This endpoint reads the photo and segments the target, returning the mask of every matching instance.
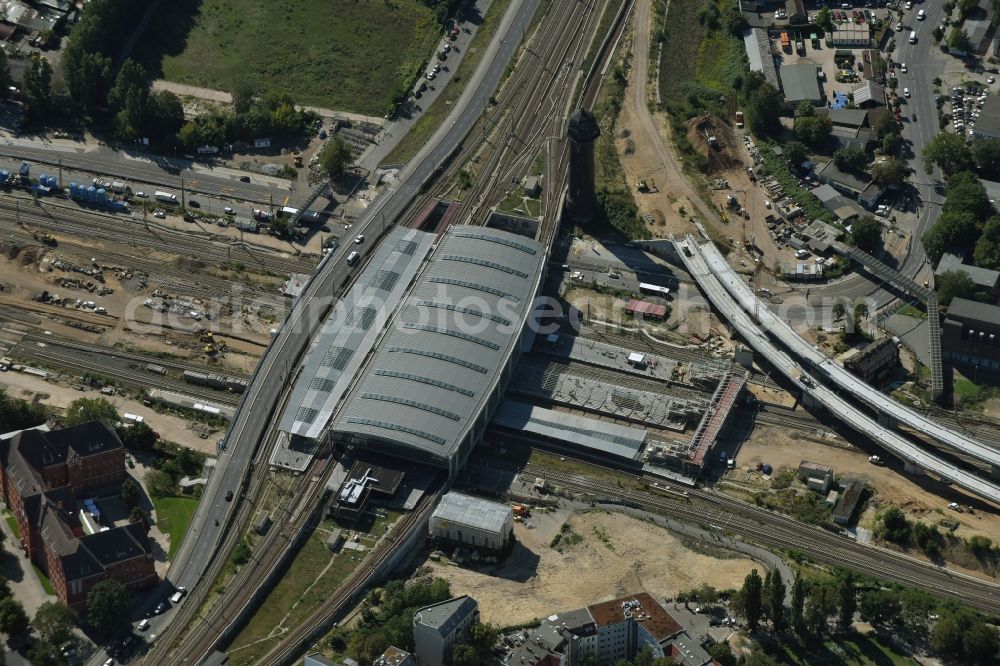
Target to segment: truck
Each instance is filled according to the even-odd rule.
[[[780,32],[780,38],[782,49],[786,52],[791,52],[791,43],[788,32]]]
[[[736,111],[735,117],[737,129],[743,129],[744,125],[744,115],[742,111]]]
[[[177,198],[174,194],[162,191],[156,191],[154,194],[154,198],[161,202],[173,204],[177,204]]]

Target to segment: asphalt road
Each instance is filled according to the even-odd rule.
[[[169,595],[175,585],[191,589],[199,583],[221,540],[230,511],[241,499],[240,489],[259,443],[279,417],[278,401],[319,323],[353,269],[346,264],[346,254],[360,247],[353,244],[345,244],[324,259],[258,364],[232,424],[225,437],[226,448],[220,455],[215,472],[211,475],[184,540],[173,561],[166,581],[139,611],[144,612]],[[428,143],[402,173],[394,189],[387,189],[368,209],[352,230],[367,236],[368,242],[358,250],[368,253],[377,245],[376,239],[393,226],[394,222],[445,158],[460,145],[494,92],[535,13],[540,0],[514,0],[481,63],[452,112]],[[173,615],[168,613],[152,620],[149,634],[159,634]],[[234,492],[233,502],[227,502],[224,495],[230,490]]]
[[[917,194],[917,222],[911,233],[912,242],[908,254],[898,270],[908,277],[916,277],[919,282],[931,278],[931,270],[920,271],[928,264],[920,238],[939,214],[942,198],[934,186],[941,176],[937,168],[930,176],[924,171],[922,162],[923,148],[939,132],[932,80],[943,73],[945,68],[938,46],[934,43],[932,34],[934,27],[940,24],[944,15],[939,2],[922,2],[903,15],[903,31],[895,35],[896,49],[892,56],[895,63],[906,62],[908,71],[905,75],[896,69],[900,95],[904,87],[910,89],[911,97],[902,101],[903,138],[908,142],[913,153],[910,166],[916,171],[910,182]],[[881,288],[863,275],[853,274],[845,279],[810,289],[811,297],[844,297],[849,299],[872,298],[880,308],[895,299],[896,295]],[[918,39],[916,44],[910,44],[908,38],[910,30],[916,31]],[[916,17],[918,9],[926,11],[926,18],[919,22]],[[917,121],[911,120],[916,113]]]

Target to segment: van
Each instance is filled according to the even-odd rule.
[[[150,625],[148,619],[143,619],[138,623],[137,628],[141,631],[145,631],[149,629]]]
[[[911,31],[909,38],[909,43],[914,44],[918,43],[917,42],[917,36],[915,31]]]
[[[360,256],[359,252],[353,251],[347,256],[347,265],[351,266],[355,265],[358,261]]]

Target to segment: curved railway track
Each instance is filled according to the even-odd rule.
[[[786,551],[795,550],[805,552],[818,562],[852,569],[883,579],[895,581],[930,592],[943,598],[954,599],[988,613],[1000,613],[1000,585],[961,574],[885,549],[861,545],[846,538],[816,527],[808,527],[793,519],[717,493],[703,490],[687,490],[688,501],[682,501],[658,494],[629,489],[585,476],[556,471],[536,465],[527,465],[524,470],[532,476],[542,476],[556,485],[586,497],[602,498],[620,501],[626,505],[702,525],[714,530],[732,532],[750,540]],[[641,481],[663,483],[658,479],[643,475]]]

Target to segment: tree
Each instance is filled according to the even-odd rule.
[[[830,587],[821,584],[813,587],[810,591],[805,613],[805,622],[810,632],[817,637],[822,637],[828,631],[828,618],[837,611],[836,595]]]
[[[972,153],[977,169],[979,175],[984,178],[991,179],[995,179],[1000,176],[1000,140],[996,139],[981,139],[973,142],[972,149]]]
[[[0,99],[6,99],[9,95],[9,88],[13,85],[13,81],[9,67],[7,55],[5,49],[0,49]]]
[[[158,436],[146,422],[138,422],[125,426],[121,426],[116,430],[122,442],[125,446],[142,450],[152,450]]]
[[[769,83],[760,81],[746,97],[744,109],[747,126],[754,135],[759,137],[776,136],[780,134],[781,130],[777,111],[783,104],[783,97],[780,92]]]
[[[945,306],[949,305],[954,298],[974,299],[976,291],[976,284],[967,273],[960,271],[946,271],[939,276],[936,285],[940,304]]]
[[[173,141],[176,135],[184,124],[184,114],[182,102],[178,96],[168,91],[158,91],[150,94],[148,98],[144,132],[151,140],[160,142]]]
[[[940,132],[924,146],[923,161],[925,170],[929,175],[933,170],[933,166],[938,166],[947,177],[962,171],[970,171],[975,165],[972,153],[966,144],[963,136],[953,133]]]
[[[451,660],[452,666],[479,666],[479,658],[475,649],[469,645],[460,643],[454,645],[452,649]]]
[[[790,141],[784,145],[784,154],[790,164],[796,168],[808,159],[808,151],[804,144],[798,141]]]
[[[712,644],[707,650],[709,655],[722,666],[737,666],[737,660],[728,643],[724,642]]]
[[[740,591],[740,597],[742,604],[742,614],[746,619],[750,630],[755,631],[760,620],[763,611],[762,600],[762,594],[763,582],[757,570],[753,569],[746,577],[743,585]]]
[[[967,32],[963,29],[956,27],[950,31],[948,38],[948,46],[950,51],[968,53],[972,48],[972,44]]]
[[[860,249],[872,254],[876,254],[881,247],[882,243],[882,224],[869,214],[861,217],[852,224],[850,235],[850,243]]]
[[[249,112],[258,93],[258,89],[253,83],[246,79],[243,79],[235,84],[231,92],[233,107],[234,112],[238,115],[244,115]]]
[[[99,53],[88,52],[69,44],[64,51],[62,58],[64,77],[70,98],[81,107],[84,113],[91,113],[104,98],[110,85],[112,73],[112,59]]]
[[[141,523],[145,529],[148,529],[149,524],[146,512],[140,506],[133,506],[129,516],[129,523]]]
[[[190,449],[182,446],[175,457],[175,461],[183,473],[190,475],[196,474],[201,471],[202,465],[201,459]]]
[[[472,626],[469,631],[469,642],[479,654],[486,654],[495,647],[500,635],[500,628],[492,624],[476,622]]]
[[[796,107],[796,116],[801,117],[812,117],[816,115],[816,109],[810,101],[802,99]]]
[[[986,223],[974,249],[974,259],[977,266],[995,270],[1000,268],[1000,217],[993,215]]]
[[[957,659],[961,657],[964,651],[963,641],[967,622],[965,615],[958,613],[951,613],[938,620],[933,629],[931,636],[931,647],[940,654]]]
[[[51,82],[52,78],[52,68],[48,60],[36,54],[30,60],[22,75],[22,87],[21,91],[26,103],[28,115],[34,120],[42,120],[51,112],[52,108]]]
[[[818,145],[826,140],[829,136],[832,130],[832,123],[828,117],[823,117],[815,116],[800,117],[795,120],[794,129],[795,136],[800,140],[809,145],[814,146]]]
[[[58,646],[62,645],[72,639],[73,631],[79,620],[77,613],[66,605],[58,602],[45,602],[37,610],[32,624],[39,635],[42,641]]]
[[[133,507],[139,506],[142,496],[141,486],[133,478],[129,477],[122,483],[121,490],[121,496],[123,500],[128,506]]]
[[[897,595],[893,591],[881,590],[866,590],[860,594],[858,606],[860,618],[864,621],[875,626],[883,625],[898,620],[901,612],[901,605]]]
[[[779,569],[774,569],[770,574],[770,584],[767,591],[766,603],[768,616],[770,617],[776,632],[782,632],[785,626],[785,613],[784,600],[786,592],[786,587],[782,579]]]
[[[976,242],[979,236],[979,232],[976,215],[969,212],[956,212],[943,210],[937,221],[924,233],[922,240],[926,252],[931,261],[936,263],[945,252],[954,252],[962,255]]]
[[[861,321],[869,315],[869,310],[867,304],[864,302],[859,302],[854,305],[853,316],[855,326],[858,327]]]
[[[800,574],[797,573],[793,583],[791,612],[792,616],[792,624],[796,633],[801,636],[805,633],[804,607],[806,597],[805,584]]]
[[[33,405],[22,399],[10,398],[4,389],[0,389],[0,431],[7,432],[33,427],[44,423],[48,417],[48,409],[41,405]]]
[[[165,497],[173,495],[177,489],[177,482],[168,474],[160,470],[153,469],[147,472],[145,481],[150,494],[154,497]]]
[[[996,664],[997,653],[1000,648],[1000,642],[996,629],[988,625],[982,619],[978,619],[964,632],[963,641],[963,653],[968,663],[985,665],[990,664]]]
[[[942,212],[954,213],[963,212],[970,212],[978,219],[986,219],[996,213],[984,186],[975,173],[967,170],[953,174],[947,184],[945,201],[942,207]]]
[[[903,161],[895,158],[888,158],[876,162],[870,169],[870,174],[873,182],[880,187],[901,186],[914,171]]]
[[[119,419],[117,409],[104,398],[78,398],[69,405],[62,420],[65,426],[73,426],[95,420],[102,419],[110,424],[116,423]]]
[[[0,629],[10,637],[18,636],[28,631],[29,625],[29,619],[21,603],[12,597],[8,597],[0,600]]]
[[[352,156],[350,147],[344,140],[337,136],[334,136],[324,145],[319,154],[319,163],[324,173],[331,179],[338,177],[343,173],[352,160]]]
[[[848,631],[852,627],[854,615],[857,608],[857,604],[856,593],[852,576],[848,574],[841,579],[838,590],[839,598],[838,627],[843,631]]]
[[[62,654],[57,646],[48,642],[36,641],[29,650],[27,655],[30,663],[34,666],[66,666],[69,662]],[[0,660],[0,664],[5,663]]]
[[[773,658],[765,653],[761,647],[755,644],[753,647],[751,652],[744,662],[744,666],[779,666],[779,663]]]
[[[104,636],[110,636],[129,623],[129,595],[127,589],[119,581],[109,578],[96,583],[89,591],[87,597],[88,618],[89,624],[100,634]]]
[[[832,313],[836,321],[843,318],[845,314],[846,310],[844,303],[838,302],[833,305],[832,309]]]
[[[834,152],[833,157],[835,164],[839,169],[856,173],[863,173],[868,163],[868,157],[864,150],[858,145],[851,144],[839,149]]]
[[[905,545],[909,542],[911,531],[911,527],[902,510],[894,506],[889,506],[879,517],[879,525],[876,532],[883,538],[898,544]]]
[[[816,24],[826,32],[832,32],[834,27],[830,8],[826,6],[822,6],[817,15]]]

